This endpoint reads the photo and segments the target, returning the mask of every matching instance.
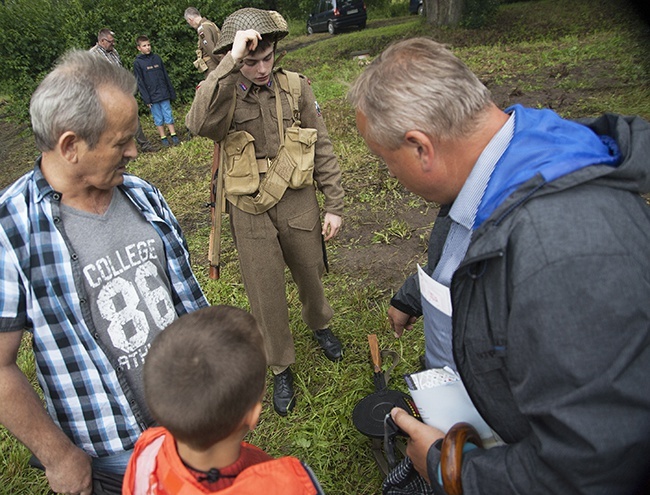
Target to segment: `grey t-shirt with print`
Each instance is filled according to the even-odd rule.
[[[60,205],[64,229],[79,258],[84,286],[90,306],[94,325],[114,367],[124,370],[127,381],[141,410],[149,417],[143,394],[142,367],[153,338],[157,335],[177,317],[171,297],[170,282],[165,271],[166,262],[163,242],[157,232],[145,219],[124,193],[115,188],[109,209],[102,216]]]

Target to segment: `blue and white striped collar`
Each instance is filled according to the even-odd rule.
[[[515,117],[514,110],[508,120],[490,141],[481,154],[478,159],[450,210],[449,216],[457,223],[471,231],[474,225],[477,212],[488,183],[497,163],[511,142],[514,133]]]

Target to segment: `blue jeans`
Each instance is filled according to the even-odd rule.
[[[105,457],[92,457],[92,463],[93,469],[94,469],[109,473],[118,473],[123,474],[125,471],[131,456],[133,450],[129,450],[121,453]]]

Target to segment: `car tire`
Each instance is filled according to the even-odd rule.
[[[310,24],[310,26],[307,26],[307,35],[311,35],[314,34],[313,28]]]
[[[328,22],[327,29],[329,34],[332,35],[336,34],[336,30],[334,25],[332,22]]]
[[[359,25],[359,29],[362,30],[366,28],[366,23],[365,21]]]
[[[418,8],[417,14],[420,16],[424,15],[424,6],[422,5],[421,4]]]

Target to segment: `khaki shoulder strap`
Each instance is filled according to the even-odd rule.
[[[281,88],[288,94],[292,107],[294,115],[294,120],[300,121],[300,112],[299,105],[301,94],[301,86],[300,75],[295,72],[279,69],[276,74]]]

